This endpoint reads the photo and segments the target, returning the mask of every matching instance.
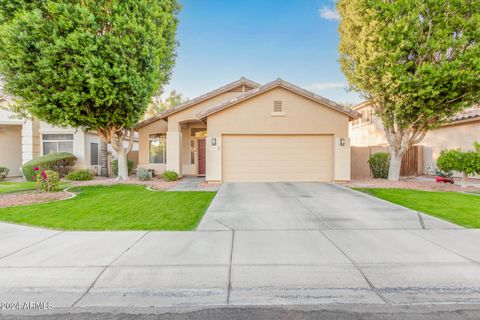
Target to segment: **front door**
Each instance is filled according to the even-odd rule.
[[[198,175],[204,176],[206,171],[206,140],[204,139],[199,139],[198,142]]]

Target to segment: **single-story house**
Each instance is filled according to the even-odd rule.
[[[208,182],[259,182],[282,181],[320,181],[329,182],[350,179],[350,145],[348,135],[349,121],[358,118],[358,112],[280,79],[261,85],[245,78],[236,81],[226,85],[166,111],[137,125],[139,141],[139,166],[154,170],[156,175],[166,170],[176,171],[180,175],[205,176]]]
[[[42,121],[35,119],[28,120],[16,118],[7,108],[9,102],[7,97],[0,97],[0,167],[6,167],[10,169],[9,176],[12,177],[21,176],[22,174],[20,169],[23,164],[39,156],[54,152],[69,152],[74,154],[78,159],[76,163],[76,168],[87,169],[91,169],[100,174],[100,150],[101,138],[94,132],[85,132],[79,128],[62,128],[52,126]],[[138,150],[138,145],[135,143],[133,150]],[[112,152],[110,145],[108,150]]]
[[[423,174],[435,174],[436,165],[436,161],[441,151],[445,149],[455,149],[460,148],[466,150],[472,150],[474,141],[480,141],[480,106],[477,105],[463,111],[451,118],[451,122],[433,130],[429,131],[419,145],[422,146],[423,160]],[[353,109],[360,113],[360,117],[351,121],[349,134],[352,147],[371,147],[388,146],[382,122],[373,112],[372,108],[367,101],[354,106]]]

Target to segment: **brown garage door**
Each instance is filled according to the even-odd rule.
[[[227,182],[263,182],[286,181],[319,181],[328,182],[332,181],[333,172],[332,157],[332,136],[326,135],[223,135],[223,180]]]

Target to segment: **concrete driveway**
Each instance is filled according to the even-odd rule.
[[[310,183],[245,183],[241,184],[223,184],[216,197],[198,228],[200,230],[282,230],[375,229],[440,229],[458,228],[456,225],[422,214],[334,184]]]
[[[51,301],[55,308],[64,307],[71,308],[164,307],[325,304],[377,304],[382,305],[419,304],[480,303],[480,230],[468,230],[334,185],[314,183],[280,183],[276,184],[224,184],[195,232],[61,232],[0,223],[0,301]]]

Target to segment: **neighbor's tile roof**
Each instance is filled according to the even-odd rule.
[[[207,100],[218,95],[229,91],[241,85],[247,85],[256,88],[261,85],[257,83],[244,77],[243,77],[238,80],[216,89],[186,102],[172,108],[168,109],[161,113],[153,117],[138,123],[134,128],[139,128],[161,119],[168,117],[168,116],[180,111],[186,109],[199,103]]]
[[[282,87],[315,101],[342,113],[349,115],[349,117],[354,119],[359,117],[359,113],[347,107],[309,91],[292,84],[279,78],[278,79],[249,91],[241,95],[232,98],[219,104],[206,109],[196,115],[200,118],[204,118],[212,114],[220,111],[231,106],[276,87]]]
[[[469,119],[480,117],[480,105],[476,105],[461,112],[452,117],[451,120],[455,122],[456,121],[468,120]]]
[[[476,105],[474,106],[466,109],[451,117],[450,119],[453,123],[454,122],[472,119],[476,118],[480,118],[480,105]],[[364,107],[369,105],[369,101],[365,101],[353,106],[353,110],[358,110]]]

